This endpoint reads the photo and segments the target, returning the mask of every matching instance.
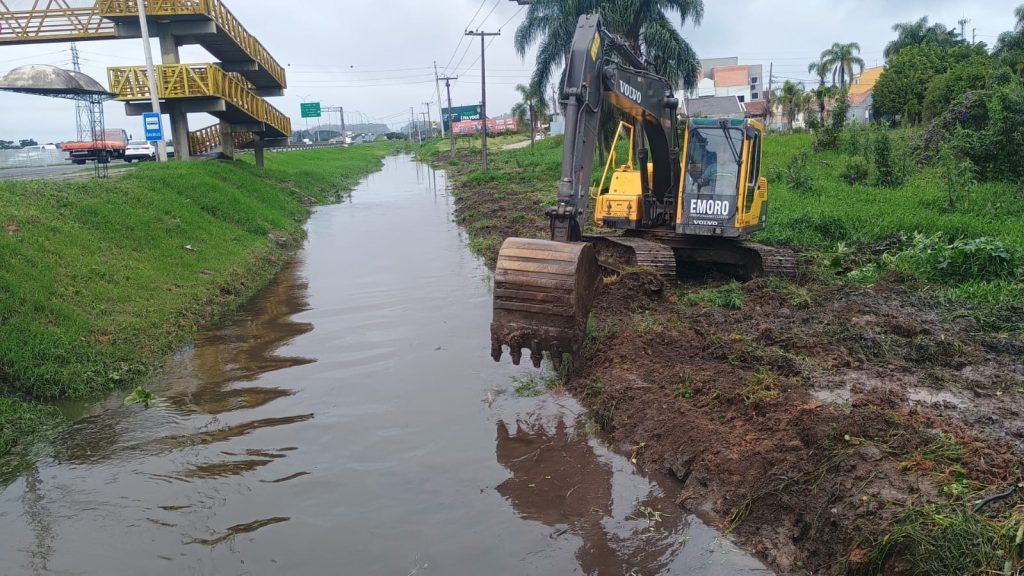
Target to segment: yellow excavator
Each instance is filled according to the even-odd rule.
[[[565,121],[563,159],[556,206],[548,210],[552,240],[506,238],[496,264],[493,316],[491,327],[492,357],[498,362],[506,345],[515,364],[520,363],[523,348],[530,349],[533,364],[539,367],[546,351],[557,366],[564,354],[576,355],[583,338],[588,317],[604,269],[651,268],[664,277],[674,279],[679,272],[711,268],[744,280],[764,274],[793,274],[797,266],[792,252],[749,242],[749,235],[765,227],[768,202],[768,182],[760,175],[764,126],[756,120],[690,118],[680,123],[678,102],[668,81],[652,72],[651,67],[622,40],[605,30],[598,15],[581,16],[567,60],[562,103]],[[604,105],[609,105],[628,121],[619,123],[599,186],[591,187],[594,157]],[[583,223],[588,213],[590,200],[594,200],[593,222],[600,231],[622,231],[584,236]]]

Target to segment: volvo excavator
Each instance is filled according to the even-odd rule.
[[[496,266],[491,334],[492,356],[498,362],[506,345],[515,364],[520,364],[523,348],[530,349],[532,363],[539,368],[546,351],[557,366],[565,354],[576,355],[582,342],[589,313],[604,269],[622,271],[632,267],[651,268],[664,278],[674,279],[680,272],[710,267],[743,280],[765,274],[794,274],[797,265],[791,252],[749,242],[749,235],[765,227],[768,202],[768,182],[760,175],[764,126],[756,120],[688,118],[680,122],[679,103],[668,81],[652,72],[650,64],[630,49],[627,43],[605,30],[598,15],[581,16],[567,59],[562,103],[565,121],[563,158],[556,205],[549,209],[551,240],[507,238],[501,247]],[[611,106],[626,121],[619,122],[599,185],[591,187],[593,166],[604,106]],[[601,234],[583,235],[590,200],[594,200],[593,222]]]

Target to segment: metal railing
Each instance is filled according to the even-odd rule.
[[[53,42],[94,39],[116,39],[115,24],[103,18],[93,0],[47,0],[43,9],[39,8],[41,0],[0,0],[0,44],[13,44],[39,42]]]
[[[254,120],[266,124],[286,136],[291,134],[291,119],[253,92],[249,84],[238,74],[225,72],[214,64],[179,64],[175,65],[158,65],[156,69],[159,97],[167,99],[210,98],[220,98],[244,112]],[[150,89],[145,66],[107,68],[110,90],[116,94],[115,99],[123,101],[141,101],[150,99]]]
[[[189,133],[190,152],[195,155],[206,154],[222,148],[222,134],[220,128],[220,124],[215,124]],[[253,142],[254,138],[251,132],[233,133],[234,144],[236,148],[244,146]]]
[[[235,16],[226,8],[221,0],[146,0],[146,12],[151,17],[166,17],[192,15],[200,15],[208,17],[252,59],[267,71],[282,87],[286,87],[286,75],[284,69],[258,40],[242,26]],[[111,18],[138,16],[136,0],[98,0],[97,6],[103,17]]]

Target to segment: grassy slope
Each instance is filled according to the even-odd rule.
[[[148,164],[118,178],[72,182],[38,181],[0,183],[0,263],[0,398],[0,456],[19,442],[18,437],[37,427],[39,411],[23,401],[84,398],[143,380],[166,355],[187,341],[198,329],[237,306],[269,280],[303,236],[302,224],[308,213],[305,204],[334,200],[362,176],[378,168],[387,148],[376,146],[267,155],[267,169],[258,171],[249,161]]]

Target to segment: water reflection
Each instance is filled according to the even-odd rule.
[[[300,262],[295,262],[283,269],[276,280],[267,288],[233,321],[202,335],[190,349],[173,359],[152,386],[158,400],[154,409],[143,410],[139,407],[115,409],[111,402],[99,407],[97,413],[80,419],[61,437],[54,454],[58,460],[76,463],[94,463],[115,457],[164,454],[184,447],[225,441],[248,434],[254,430],[309,420],[313,414],[252,420],[219,427],[216,421],[207,421],[200,432],[189,430],[189,417],[205,414],[213,416],[261,407],[296,392],[289,388],[239,384],[259,380],[261,376],[269,372],[311,364],[317,360],[300,356],[282,355],[277,352],[296,338],[313,330],[313,324],[294,320],[294,316],[309,309],[307,298],[308,285],[298,273]],[[144,430],[185,428],[187,433],[147,437]],[[125,410],[137,412],[131,418],[125,418]],[[140,419],[147,424],[140,432]]]
[[[614,491],[615,472],[610,462],[597,454],[592,440],[559,418],[550,431],[544,423],[517,421],[514,434],[502,420],[497,423],[496,460],[513,475],[497,487],[497,491],[509,501],[517,513],[525,519],[540,522],[553,528],[552,537],[556,538],[568,533],[577,536],[582,542],[575,555],[584,574],[604,576],[620,576],[640,568],[644,574],[658,574],[665,570],[674,550],[682,545],[681,535],[686,531],[687,523],[680,512],[656,485],[643,483]]]

